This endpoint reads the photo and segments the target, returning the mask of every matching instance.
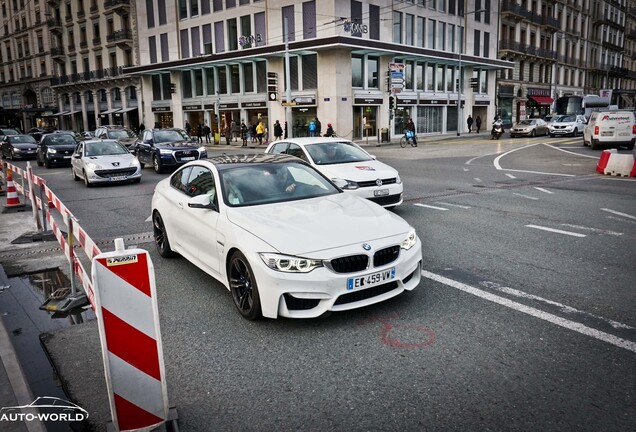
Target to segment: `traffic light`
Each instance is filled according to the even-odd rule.
[[[170,90],[170,93],[176,93],[176,84],[172,83],[171,82],[169,86]]]
[[[470,87],[473,89],[478,89],[479,85],[479,78],[475,77],[470,79]]]
[[[397,97],[395,96],[389,96],[389,107],[392,111],[393,110],[397,109]]]
[[[271,101],[276,101],[277,99],[278,92],[277,77],[277,73],[275,72],[269,72],[268,71],[267,76],[268,99]]]

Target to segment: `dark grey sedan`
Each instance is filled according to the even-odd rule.
[[[12,160],[19,159],[33,159],[36,157],[37,147],[37,141],[30,135],[25,135],[22,134],[18,135],[3,135],[0,145],[0,151],[3,158],[7,158]]]

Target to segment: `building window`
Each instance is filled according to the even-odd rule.
[[[478,30],[474,30],[474,35],[473,42],[474,48],[473,53],[476,57],[480,55],[480,49],[479,49],[481,44],[480,39],[481,41],[481,32]]]
[[[307,1],[302,4],[303,16],[303,39],[309,39],[316,38],[317,34],[316,29],[316,6],[315,1]]]
[[[204,71],[206,83],[206,92],[208,96],[212,96],[216,94],[215,76],[214,70],[216,69],[212,68],[205,68]]]
[[[197,57],[201,54],[200,35],[199,31],[199,27],[193,27],[190,32],[191,38],[192,55],[193,57]]]
[[[520,81],[524,81],[525,79],[524,75],[525,63],[522,61],[520,61],[519,66],[519,79]]]
[[[281,29],[282,35],[282,41],[285,42],[285,36],[284,32],[285,30],[284,25],[285,19],[287,19],[288,41],[295,41],[295,27],[294,10],[294,6],[292,5],[290,6],[285,6],[281,8],[282,14],[282,18],[283,24]]]
[[[318,85],[317,80],[318,75],[317,72],[317,55],[313,54],[308,55],[302,55],[302,76],[303,90],[317,89]]]
[[[436,25],[436,21],[431,19],[428,19],[427,30],[427,48],[431,49],[435,49],[436,46],[435,41]]]
[[[227,20],[228,44],[228,48],[231,52],[238,49],[238,34],[237,21],[236,17],[231,19]]]
[[[224,29],[223,22],[219,21],[214,23],[214,27],[215,45],[216,53],[220,53],[225,52]]]
[[[410,14],[406,14],[406,33],[405,44],[410,46],[414,45],[414,25],[415,19],[414,15]]]
[[[425,18],[417,16],[417,24],[416,45],[419,47],[425,47]]]
[[[490,38],[490,33],[488,32],[484,32],[483,43],[483,57],[484,57],[488,58],[490,56],[489,52]]]
[[[166,0],[159,0],[158,3],[158,7],[159,25],[164,25],[167,23],[166,12]]]
[[[154,14],[154,1],[152,0],[146,0],[146,5],[147,23],[147,27],[152,29],[155,25]]]
[[[150,38],[149,36],[149,49],[150,63],[153,64],[157,63],[157,55],[156,38],[155,36],[151,36]]]
[[[189,45],[189,37],[187,28],[182,30],[180,30],[181,50],[181,58],[189,58],[190,56]]]
[[[178,3],[179,9],[179,17],[180,19],[184,19],[187,18],[187,0],[179,0],[179,5]]]
[[[369,8],[369,25],[370,29],[369,38],[373,40],[380,40],[380,7],[376,5],[371,5],[370,3]]]
[[[402,12],[393,11],[393,42],[401,44],[403,43],[402,34]]]
[[[352,87],[357,88],[363,88],[363,56],[353,55],[352,58]]]
[[[190,3],[190,16],[197,16],[199,15],[198,2],[200,0],[191,0]]]
[[[254,93],[254,67],[253,63],[244,63],[243,66],[243,73],[244,93]]]
[[[437,49],[443,51],[447,50],[446,49],[445,33],[446,31],[446,23],[440,21],[439,23],[438,21],[437,43]]]
[[[435,90],[439,92],[443,92],[444,90],[444,77],[445,67],[442,65],[437,65],[437,70],[436,83]]]
[[[160,40],[161,54],[162,61],[169,61],[169,51],[168,34],[163,32],[160,36]],[[155,57],[156,59],[156,55],[155,53]]]
[[[47,87],[42,90],[42,101],[44,105],[52,105],[54,102],[53,92],[52,89]]]
[[[379,75],[378,58],[376,57],[369,57],[366,59],[367,83],[367,88],[378,88],[378,73]]]
[[[240,69],[238,64],[233,64],[228,67],[230,68],[231,92],[233,94],[241,94],[241,85],[240,87],[241,80],[240,73]]]

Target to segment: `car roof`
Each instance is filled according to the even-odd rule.
[[[333,137],[300,137],[298,138],[288,138],[278,141],[271,142],[271,144],[277,144],[283,142],[294,143],[300,145],[316,144],[325,143],[332,143],[345,142],[349,143],[353,142],[345,138]]]
[[[290,162],[308,165],[306,162],[294,156],[283,154],[271,154],[260,153],[256,154],[239,154],[231,155],[225,154],[202,160],[215,165],[218,170],[222,170],[233,167],[240,164],[251,164],[274,163],[285,163]]]

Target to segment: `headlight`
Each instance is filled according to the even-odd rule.
[[[413,247],[417,242],[417,235],[414,229],[412,229],[404,240],[402,241],[401,248],[407,250]]]
[[[58,152],[53,148],[49,148],[51,147],[47,148],[47,153],[50,153],[53,154]]]
[[[206,150],[204,146],[202,146],[197,149],[199,152],[206,152]]]
[[[15,153],[19,153],[23,150],[22,149],[15,147],[14,146],[13,150]]]
[[[139,166],[139,162],[137,158],[133,158],[130,163],[129,166],[139,167],[137,166]]]
[[[396,182],[397,184],[401,184],[402,182],[401,178],[400,178],[399,174],[397,175],[396,176]]]
[[[332,178],[331,180],[344,190],[354,190],[359,188],[359,185],[354,181],[352,181],[344,179],[336,178]],[[344,186],[340,185],[344,184]]]
[[[279,254],[267,253],[259,253],[260,256],[264,263],[270,268],[277,271],[295,273],[307,273],[318,267],[322,267],[323,265],[322,260],[317,260],[299,257],[289,256]]]
[[[85,164],[88,169],[92,170],[96,170],[100,167],[96,164],[91,162],[88,162]]]
[[[160,154],[172,154],[173,152],[172,150],[168,149],[159,149]]]

